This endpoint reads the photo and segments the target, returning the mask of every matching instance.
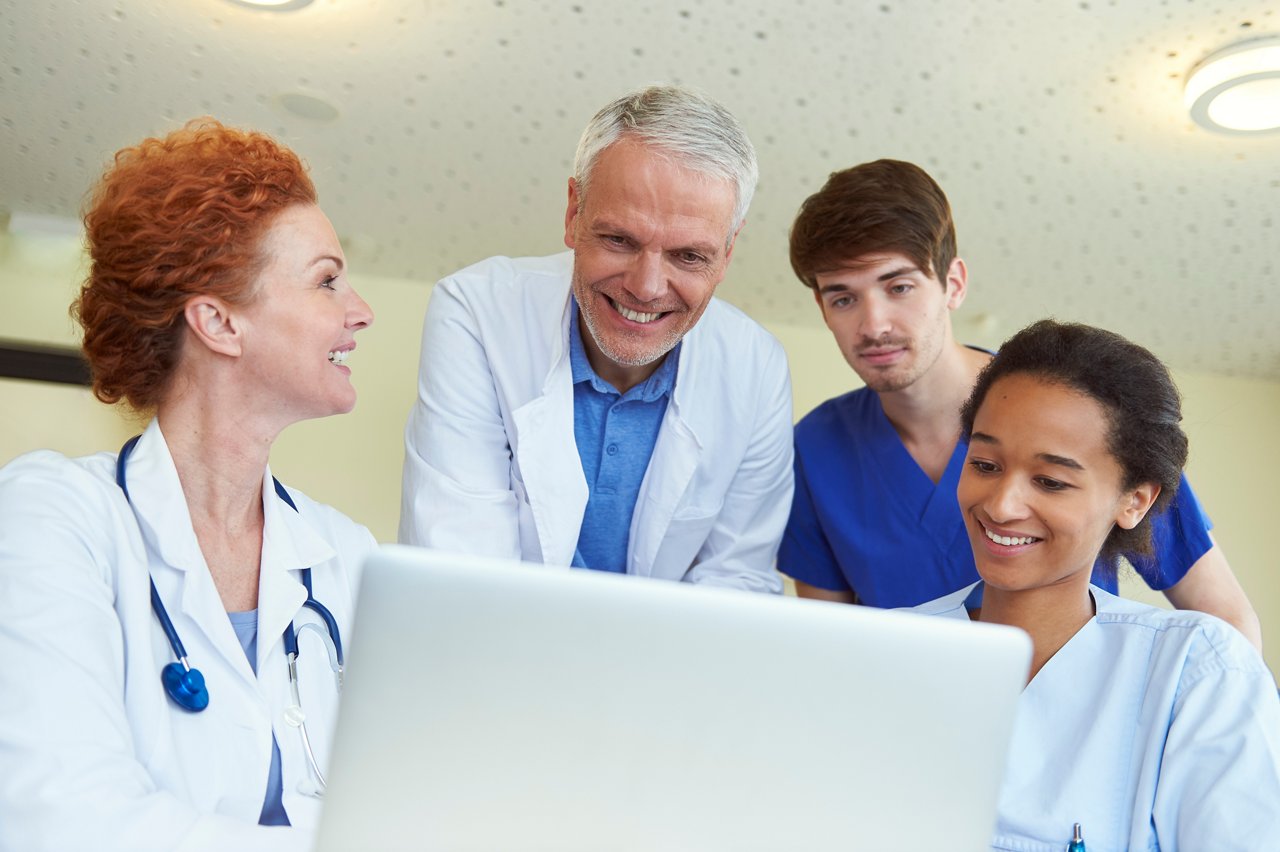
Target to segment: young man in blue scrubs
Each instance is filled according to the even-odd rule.
[[[880,160],[832,174],[822,189],[805,201],[792,228],[790,252],[794,272],[810,289],[843,354],[866,387],[825,402],[800,421],[795,430],[796,494],[778,560],[780,570],[794,579],[800,596],[886,607],[914,606],[968,586],[978,578],[955,495],[966,449],[959,445],[959,411],[990,354],[955,342],[950,318],[967,296],[967,267],[956,254],[956,237],[949,204],[940,187],[920,167],[900,161]],[[1258,618],[1209,531],[1211,524],[1185,481],[1169,511],[1154,520],[1155,559],[1133,561],[1144,580],[1178,607],[1212,613],[1235,625],[1256,647],[1262,645]],[[1095,572],[1095,582],[1114,593],[1116,577]]]
[[[650,87],[619,99],[596,114],[581,138],[569,187],[563,240],[571,252],[544,258],[490,258],[441,280],[432,294],[424,328],[418,398],[407,424],[400,541],[441,549],[775,593],[783,588],[773,564],[793,493],[789,371],[781,345],[750,318],[712,297],[725,273],[757,181],[756,155],[741,126],[722,106],[680,87]]]

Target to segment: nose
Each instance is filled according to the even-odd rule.
[[[353,287],[348,290],[348,298],[345,327],[357,331],[367,327],[373,323],[374,319],[373,311],[368,304]]]
[[[878,299],[869,294],[861,301],[859,318],[861,335],[868,340],[878,340],[888,334],[892,328],[887,307]]]
[[[1025,484],[1010,476],[1002,476],[990,483],[990,488],[983,503],[983,508],[992,522],[999,524],[1025,519],[1028,514],[1028,510],[1025,491]]]
[[[636,254],[630,273],[626,278],[624,287],[629,294],[642,303],[652,302],[664,296],[668,287],[663,253],[655,251],[641,251]]]

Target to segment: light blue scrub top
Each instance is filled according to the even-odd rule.
[[[259,825],[288,826],[290,822],[282,802],[282,774],[280,750],[273,733],[272,742],[272,754],[267,789],[259,820]],[[253,670],[256,675],[256,649],[258,622],[258,611],[254,610],[227,613],[237,637]]]
[[[1280,703],[1273,678],[1255,649],[1227,623],[1199,612],[1158,610],[1091,586],[1097,614],[1049,660],[1021,694],[991,848],[1005,852],[1063,852],[1071,839],[1073,823],[1080,823],[1088,852],[1239,850],[1280,850]],[[973,589],[969,587],[914,608],[916,612],[968,620],[963,602]]]

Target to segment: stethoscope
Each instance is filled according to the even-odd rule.
[[[192,712],[201,712],[209,705],[209,693],[202,673],[189,665],[185,648],[160,598],[153,579],[149,577],[151,604],[177,660],[166,665],[161,672],[161,679],[166,693],[180,708]],[[288,724],[299,729],[310,768],[319,784],[317,789],[303,791],[318,797],[325,791],[326,783],[313,750],[305,724],[306,718],[301,706],[297,667],[299,652],[297,630],[291,620],[282,637],[287,659],[292,704],[285,709],[284,718]],[[342,690],[344,661],[339,627],[332,613],[313,596],[311,567],[302,569],[302,581],[307,593],[303,606],[313,611],[326,626],[323,631],[317,623],[305,623],[301,629],[315,632],[325,644],[338,691]],[[131,506],[125,472],[126,461],[140,438],[140,434],[126,442],[119,453],[116,474],[117,483]],[[280,482],[273,477],[275,492],[294,512],[298,511],[295,503]]]

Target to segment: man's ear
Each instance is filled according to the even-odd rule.
[[[947,305],[950,310],[956,310],[962,305],[967,295],[967,266],[961,258],[957,257],[952,260],[942,282],[947,292]]]
[[[568,198],[565,219],[565,233],[564,240],[566,247],[572,249],[576,248],[575,231],[575,223],[580,211],[581,197],[575,179],[571,176],[568,181]]]
[[[1115,523],[1124,529],[1134,529],[1142,520],[1150,509],[1161,492],[1161,487],[1154,483],[1142,483],[1122,499]]]
[[[745,218],[742,223],[740,223],[728,241],[725,260],[726,264],[731,260],[732,254],[736,244],[736,240],[742,229],[745,225]]]
[[[216,297],[201,294],[190,298],[184,307],[184,317],[189,330],[189,338],[198,342],[210,351],[238,358],[242,350],[242,331],[238,317],[226,302]]]

